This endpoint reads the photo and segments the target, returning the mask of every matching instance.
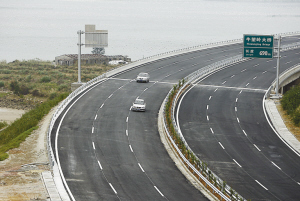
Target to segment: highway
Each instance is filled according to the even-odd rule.
[[[65,113],[58,119],[52,132],[53,137],[57,131],[57,141],[52,137],[53,150],[57,145],[58,159],[65,179],[72,194],[76,200],[208,200],[190,184],[177,168],[169,156],[160,140],[157,127],[157,121],[158,111],[169,90],[182,78],[198,69],[220,60],[240,54],[242,49],[241,43],[198,51],[152,62],[109,78],[94,86],[73,102],[71,107],[67,108]],[[217,73],[202,81],[194,90],[206,88],[206,92],[192,92],[188,93],[180,110],[180,124],[185,131],[184,135],[191,136],[190,130],[196,130],[200,127],[185,127],[184,117],[199,111],[197,118],[205,118],[200,126],[207,127],[208,123],[204,121],[208,116],[202,114],[203,107],[185,107],[199,101],[193,98],[189,98],[189,94],[195,94],[205,102],[212,96],[211,100],[223,99],[229,108],[220,109],[221,104],[214,102],[218,107],[210,105],[209,116],[209,124],[214,125],[215,133],[221,133],[220,138],[224,138],[228,141],[237,139],[232,132],[233,138],[223,135],[221,129],[222,125],[216,125],[223,119],[228,118],[229,123],[235,122],[231,114],[227,117],[227,110],[232,113],[230,105],[235,104],[241,104],[236,113],[241,116],[240,125],[246,128],[249,123],[243,114],[247,108],[247,104],[243,107],[243,102],[231,103],[232,98],[239,96],[246,99],[260,100],[260,108],[263,92],[269,83],[264,86],[248,85],[249,90],[241,93],[237,88],[245,88],[242,83],[237,84],[232,82],[239,73],[237,69],[236,75],[230,81],[224,72],[220,81]],[[214,159],[207,155],[212,152],[198,145],[194,151],[200,154],[207,161],[217,161],[212,164],[213,170],[224,169],[224,163],[229,169],[236,168],[230,159],[233,155],[243,168],[245,159],[243,155],[235,157],[228,148],[228,154],[219,146],[210,147],[222,153]],[[250,184],[245,177],[246,170],[240,168],[233,186],[230,179],[223,178],[235,188],[235,184],[239,182],[253,188],[247,195],[258,191],[260,196],[265,196],[264,190],[256,187],[258,182],[251,180]],[[138,97],[145,99],[147,106],[146,112],[130,112],[131,103]],[[139,72],[148,72],[150,76],[150,83],[136,83],[134,79]],[[228,93],[224,88],[217,89],[220,97],[209,95],[216,87],[210,85],[231,86],[235,88]],[[249,128],[249,138],[243,139],[244,143],[249,147],[249,141],[259,137],[253,134],[250,139],[250,133],[255,131]],[[257,127],[264,125],[266,130],[270,130],[269,126],[263,123],[266,119],[261,115]],[[261,146],[261,152],[265,151],[266,157],[275,156],[268,152],[270,148]],[[253,100],[251,109],[255,108],[260,114],[260,109]],[[252,157],[259,162],[263,160],[264,155],[257,159],[257,153]],[[273,81],[274,77],[269,76],[262,81]],[[230,173],[221,171],[220,177],[230,175]],[[272,159],[273,162],[284,168],[277,160]],[[208,95],[207,100],[202,99],[203,93]],[[207,139],[197,133],[196,138]],[[224,143],[223,146],[232,145],[233,142]],[[274,152],[279,151],[276,143],[274,148]],[[280,147],[289,154],[288,148]],[[264,183],[262,179],[258,176],[257,181]],[[290,177],[295,177],[292,172],[288,172]],[[244,196],[238,187],[236,190]],[[258,76],[253,83],[258,83]],[[184,108],[192,109],[192,111],[185,110]],[[269,137],[274,140],[270,132]],[[223,72],[231,71],[229,68]],[[211,154],[212,157],[219,154]],[[255,89],[259,89],[257,94]],[[187,123],[190,124],[189,117]],[[297,162],[294,167],[298,167]],[[231,149],[235,152],[235,148]]]
[[[196,86],[186,94],[181,104],[178,117],[181,129],[189,145],[199,158],[208,163],[208,167],[234,189],[247,199],[256,200],[299,200],[300,194],[300,178],[299,176],[300,164],[299,156],[297,155],[280,140],[268,124],[263,110],[262,103],[265,93],[275,78],[276,74],[276,59],[252,59],[252,60],[234,65],[221,71],[217,72],[198,82]],[[282,53],[281,64],[281,72],[291,66],[300,62],[299,57],[300,50],[298,49]]]

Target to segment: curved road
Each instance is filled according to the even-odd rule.
[[[191,185],[179,171],[168,155],[160,140],[157,128],[157,114],[163,100],[172,86],[185,76],[198,69],[225,58],[234,56],[241,53],[241,45],[237,44],[203,50],[156,61],[141,66],[108,79],[96,85],[74,102],[65,115],[60,124],[60,118],[56,123],[52,135],[58,130],[57,144],[59,160],[65,178],[69,188],[76,200],[208,200]],[[133,101],[137,96],[145,99],[147,103],[147,109],[146,113],[131,112],[130,107]],[[151,77],[151,83],[136,83],[134,79],[138,73],[143,71],[149,73]]]
[[[209,76],[202,80],[191,90],[187,93],[182,102],[179,113],[179,121],[182,132],[189,145],[199,158],[208,163],[208,167],[229,184],[234,189],[247,199],[256,200],[299,200],[300,194],[300,163],[299,156],[296,154],[281,141],[268,124],[264,113],[262,101],[265,93],[276,75],[276,59],[253,59],[249,61],[237,64]],[[282,71],[300,62],[299,57],[300,49],[287,51],[282,53],[281,64],[281,71]]]

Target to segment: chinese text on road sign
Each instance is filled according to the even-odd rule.
[[[243,40],[244,49],[243,53],[243,57],[247,57],[264,58],[272,58],[273,56],[273,45],[274,37],[271,35],[244,35]]]

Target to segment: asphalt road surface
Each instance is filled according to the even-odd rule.
[[[179,112],[179,123],[184,136],[192,150],[196,153],[199,158],[207,162],[212,171],[224,180],[235,190],[241,194],[244,198],[253,200],[299,200],[300,196],[300,162],[299,157],[278,138],[267,122],[263,109],[263,100],[265,92],[269,87],[276,76],[276,59],[252,59],[252,60],[238,64],[232,66],[216,73],[202,80],[191,90],[186,95],[183,99]],[[281,64],[281,71],[298,63],[299,59],[300,49],[287,51],[282,53]]]
[[[170,158],[160,140],[157,127],[157,121],[158,111],[169,90],[182,78],[198,69],[220,60],[240,54],[243,50],[240,44],[208,49],[152,62],[141,66],[108,79],[96,85],[73,102],[71,107],[67,108],[65,113],[58,119],[52,132],[52,136],[58,131],[57,144],[58,159],[67,183],[70,190],[76,200],[207,200],[201,193],[192,186],[180,172]],[[146,112],[130,112],[131,103],[138,97],[145,99],[147,105]],[[150,83],[136,83],[134,79],[139,72],[148,72],[150,76]],[[231,157],[228,153],[227,158],[220,157],[213,160],[220,160],[218,168],[223,168],[224,163],[233,167],[235,165],[221,162]],[[247,179],[241,173],[242,183],[254,187],[258,182],[252,180],[250,184],[246,183]],[[226,92],[226,104],[232,104]],[[263,94],[263,88],[259,90],[258,100]],[[230,97],[235,97],[235,93],[241,92],[232,90]],[[240,108],[237,113],[241,113],[248,108]],[[275,143],[274,156],[279,151]],[[243,166],[242,155],[237,159]],[[246,91],[238,96],[246,98]],[[212,118],[211,123],[216,124],[218,120]],[[258,160],[255,153],[252,157]],[[220,93],[219,98],[225,99]],[[256,179],[263,183],[260,177]],[[53,147],[55,141],[52,137]],[[219,144],[215,149],[221,148]],[[252,89],[248,93],[254,93]],[[211,111],[212,116],[216,112]],[[263,189],[260,194],[264,195]],[[228,113],[224,111],[223,116]],[[274,172],[276,167],[272,166]],[[187,96],[185,100],[190,100]],[[180,122],[184,124],[180,117]],[[241,123],[246,120],[241,119]],[[265,147],[268,152],[269,147]],[[286,152],[290,152],[286,147]],[[213,165],[217,167],[217,162]],[[244,170],[239,169],[244,174]],[[224,173],[220,174],[223,178]],[[194,102],[193,98],[190,103]],[[269,153],[268,157],[273,154]],[[277,160],[273,160],[277,164]]]

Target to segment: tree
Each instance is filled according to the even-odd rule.
[[[104,47],[94,47],[92,51],[93,54],[105,54],[105,51]]]

